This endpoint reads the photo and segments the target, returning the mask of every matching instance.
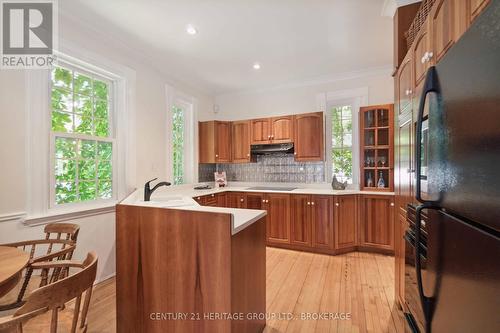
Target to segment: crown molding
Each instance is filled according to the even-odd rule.
[[[384,66],[367,68],[367,69],[346,72],[313,78],[307,80],[297,81],[293,81],[278,85],[246,90],[230,91],[217,94],[216,97],[219,97],[229,95],[242,95],[263,93],[267,92],[291,89],[333,83],[341,81],[384,75],[391,75],[393,69],[391,64],[389,64]]]
[[[392,18],[394,16],[397,9],[399,7],[405,6],[414,3],[422,1],[420,0],[384,0],[384,2],[382,6],[381,15],[382,16],[390,17]]]

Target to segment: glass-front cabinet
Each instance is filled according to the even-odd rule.
[[[393,104],[364,107],[360,108],[360,141],[361,145],[360,150],[360,184],[361,190],[382,191],[393,191]]]

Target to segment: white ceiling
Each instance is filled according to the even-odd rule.
[[[387,66],[392,62],[392,18],[380,15],[385,0],[141,0],[65,0],[60,2],[62,9],[101,28],[108,33],[147,55],[152,64],[175,79],[213,94],[270,87],[291,83],[341,75],[351,72]],[[198,30],[198,34],[192,37],[185,32],[186,24],[193,24]],[[257,71],[251,67],[255,61],[261,63],[261,69]]]

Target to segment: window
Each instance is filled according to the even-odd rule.
[[[353,183],[353,120],[352,105],[344,105],[342,106],[332,107],[330,111],[331,115],[331,132],[332,136],[331,153],[332,172],[340,182],[348,181],[349,185]]]
[[[185,112],[180,106],[172,105],[172,130],[173,135],[172,139],[173,145],[173,181],[175,185],[179,184],[183,184],[185,180],[184,162],[185,128]]]
[[[51,72],[51,157],[52,161],[51,174],[51,203],[56,205],[114,198],[113,166],[114,148],[114,130],[112,125],[113,97],[113,81],[92,72],[69,66],[55,66]]]

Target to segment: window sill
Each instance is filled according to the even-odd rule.
[[[28,226],[36,226],[56,222],[61,222],[66,221],[93,216],[111,213],[115,213],[115,207],[117,202],[113,201],[102,205],[98,205],[86,207],[82,207],[76,208],[69,210],[54,210],[49,212],[45,214],[39,215],[28,216],[24,219],[23,223]]]

